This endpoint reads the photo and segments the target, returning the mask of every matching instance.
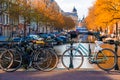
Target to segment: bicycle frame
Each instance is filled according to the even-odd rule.
[[[77,69],[77,68],[81,67],[81,63],[82,65],[84,61],[82,58],[80,64],[77,65],[79,66],[74,67],[74,63],[77,61],[73,61],[77,59],[76,56],[79,56],[80,58],[87,57],[89,63],[91,64],[95,64],[101,69],[107,71],[112,70],[116,64],[117,60],[116,59],[117,56],[116,56],[114,51],[108,48],[102,48],[101,45],[103,44],[102,39],[103,38],[105,37],[100,37],[100,36],[96,34],[95,36],[94,33],[90,33],[93,34],[97,39],[98,40],[94,42],[95,44],[94,50],[93,48],[90,47],[90,43],[88,43],[88,46],[84,46],[82,43],[78,43],[74,48],[73,42],[74,44],[74,41],[71,41],[70,46],[69,45],[67,51],[66,49],[62,56],[62,62],[64,67],[68,69],[73,68]],[[64,61],[64,59],[66,55],[68,55],[69,61],[67,64],[65,59]],[[93,51],[92,53],[91,48]],[[105,66],[103,65],[104,63],[105,65]]]
[[[26,48],[30,47],[28,48],[32,51],[30,54],[29,54],[23,45],[24,50],[23,48],[22,50],[22,46],[17,45],[19,46],[15,46],[16,50],[22,54],[20,55],[24,58],[22,59],[27,59],[29,61],[28,66],[29,67],[31,67],[33,62],[35,61],[33,59],[34,55],[34,51],[30,45],[29,47],[29,43],[28,45],[27,43]],[[23,63],[23,62],[22,61],[22,63]]]
[[[89,50],[91,50],[90,43],[87,44],[89,45],[87,50],[86,46],[85,48],[84,45],[81,43],[80,42],[76,48],[75,46],[75,49],[81,51],[84,56],[89,58],[90,62],[91,61],[99,62],[95,60],[95,58],[98,52],[102,50],[104,48],[100,47],[103,43],[102,41],[95,41],[95,47],[92,55],[92,52]],[[101,61],[107,59],[107,57],[103,54],[105,53],[100,53],[103,55],[104,55],[105,58],[103,59],[101,59]]]
[[[102,59],[94,60],[94,63],[96,61],[98,63],[104,62],[103,61],[108,59],[105,54],[100,51],[99,51],[104,57]]]

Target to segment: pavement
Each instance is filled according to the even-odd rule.
[[[26,71],[20,70],[19,70],[15,72],[4,72],[0,70],[0,80],[120,80],[120,71],[112,71],[108,73],[104,71],[100,70],[93,70],[87,69],[73,70],[57,69],[54,70],[50,72],[46,72],[31,70]]]

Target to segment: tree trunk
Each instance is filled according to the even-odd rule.
[[[118,36],[118,22],[116,22],[116,39]]]
[[[26,37],[26,20],[24,23],[24,37]]]

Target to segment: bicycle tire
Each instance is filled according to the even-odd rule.
[[[46,50],[48,49],[40,49],[42,50],[38,50],[35,55],[34,58],[34,64],[36,65],[37,69],[43,71],[49,67],[52,61],[52,56],[49,51]]]
[[[0,54],[2,54],[2,52],[3,52],[8,49],[6,48],[0,48]]]
[[[41,70],[47,72],[54,70],[57,66],[58,62],[58,59],[59,61],[58,56],[57,54],[54,50],[50,49],[49,50],[50,53],[52,57],[51,61],[52,60],[50,63],[50,65],[46,68]]]
[[[3,71],[8,72],[9,72],[9,69],[13,63],[13,55],[9,49],[5,49],[5,51],[3,51],[0,55],[0,67]]]
[[[97,62],[97,66],[101,69],[105,71],[109,71],[113,69],[115,66],[117,62],[117,56],[113,50],[106,48],[103,49],[97,53],[96,58]]]
[[[84,59],[83,54],[78,50],[74,48],[70,48],[66,50],[65,50],[61,58],[62,63],[65,68],[69,70],[70,69],[78,69],[82,66]],[[73,56],[70,56],[70,54],[72,51]],[[72,62],[71,64],[70,58],[72,58]],[[74,61],[73,62],[73,60],[74,60]]]
[[[37,49],[33,51],[32,54],[33,54],[32,59],[32,67],[37,70],[40,70],[37,65],[37,61],[38,62],[40,61],[37,59],[39,54],[42,53],[40,49]]]
[[[13,55],[13,62],[11,66],[10,66],[8,70],[5,71],[7,72],[13,72],[17,70],[21,67],[22,63],[22,55],[17,51],[13,49],[10,49],[10,51]]]

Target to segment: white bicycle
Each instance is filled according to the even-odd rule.
[[[84,44],[79,43],[77,47],[75,46],[74,48],[73,43],[75,42],[71,41],[71,44],[67,50],[65,50],[61,58],[63,66],[67,69],[77,69],[81,67],[83,63],[84,59],[84,55],[85,56],[89,57],[88,58],[89,63],[94,64],[95,64],[101,69],[105,71],[109,71],[113,69],[115,66],[117,62],[117,56],[113,50],[106,48],[102,48],[101,46],[104,42],[98,40],[96,41],[95,42],[95,46],[93,54],[91,51],[90,44],[91,43],[88,43],[89,47],[89,49],[87,49],[87,48],[82,45]],[[98,34],[94,33],[92,33],[94,36],[98,38]],[[82,52],[85,54],[85,55],[82,54]]]

